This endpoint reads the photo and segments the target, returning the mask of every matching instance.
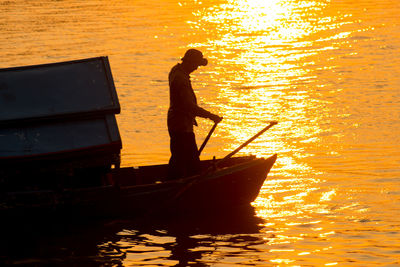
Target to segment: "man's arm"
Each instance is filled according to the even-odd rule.
[[[217,123],[221,121],[222,117],[219,116],[210,112],[203,108],[197,105],[195,101],[195,97],[192,92],[192,89],[189,84],[185,84],[185,88],[181,88],[184,90],[180,90],[180,97],[185,110],[186,110],[195,116],[206,118],[210,119]]]

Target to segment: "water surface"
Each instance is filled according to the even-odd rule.
[[[222,218],[188,220],[182,219],[146,228],[136,222],[70,230],[45,237],[35,235],[29,238],[16,237],[17,241],[2,254],[13,263],[53,263],[58,261],[81,265],[168,266],[178,265],[211,266],[249,265],[256,266],[400,266],[400,185],[400,68],[400,19],[400,2],[396,0],[379,1],[365,0],[270,0],[108,1],[96,0],[84,1],[21,0],[0,2],[0,67],[20,66],[108,55],[122,107],[118,120],[123,143],[122,164],[126,166],[165,163],[169,157],[169,141],[166,126],[166,113],[168,106],[168,72],[190,46],[203,51],[210,63],[193,74],[192,79],[199,102],[202,106],[224,117],[203,153],[202,158],[223,157],[266,125],[266,121],[275,120],[280,122],[240,153],[265,157],[278,152],[278,159],[253,206],[255,211],[246,211],[229,221]],[[199,144],[213,124],[200,118],[196,133]]]

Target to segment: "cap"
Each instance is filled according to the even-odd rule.
[[[189,61],[195,63],[199,66],[205,66],[208,64],[208,60],[205,58],[203,56],[202,52],[196,49],[190,49],[188,50],[187,50],[183,58],[182,57],[182,61]]]

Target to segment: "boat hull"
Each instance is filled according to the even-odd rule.
[[[146,166],[143,170],[131,168],[116,170],[108,176],[113,181],[108,185],[85,188],[71,188],[59,190],[44,190],[13,192],[3,193],[0,198],[0,212],[9,216],[31,215],[40,216],[46,215],[76,217],[81,218],[110,217],[121,216],[132,217],[165,213],[181,212],[197,212],[246,205],[255,200],[277,156],[275,155],[267,159],[259,158],[247,158],[231,159],[242,163],[235,164],[216,170],[209,169],[207,173],[178,180],[166,181],[156,181],[146,184],[142,179],[149,179],[146,174],[150,176],[166,169],[166,165],[152,166]]]

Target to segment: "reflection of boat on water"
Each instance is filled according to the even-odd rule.
[[[264,220],[256,216],[253,206],[248,205],[211,213],[204,216],[200,212],[168,217],[162,216],[126,219],[70,222],[47,220],[27,225],[19,220],[14,224],[8,227],[2,227],[0,231],[3,241],[0,245],[0,263],[4,262],[6,266],[18,264],[56,266],[63,264],[83,266],[137,266],[145,264],[149,266],[196,266],[210,266],[202,264],[205,258],[219,259],[225,253],[231,256],[245,258],[250,254],[257,252],[257,247],[266,243],[265,234],[260,233]],[[225,250],[217,250],[217,243],[223,246]]]
[[[120,259],[128,265],[139,265],[144,262],[149,265],[178,266],[208,266],[213,265],[213,261],[220,264],[223,257],[229,257],[242,258],[242,262],[252,261],[250,256],[258,252],[258,247],[266,244],[265,235],[260,233],[264,220],[256,216],[254,208],[250,205],[232,208],[209,213],[205,216],[201,213],[193,213],[175,217],[162,217],[158,220],[152,220],[150,224],[146,219],[142,220],[114,221],[108,224],[108,228],[117,234],[113,236],[113,242],[104,242],[97,246],[99,250],[99,255],[104,255],[104,258],[110,260],[112,255],[115,259]]]
[[[255,200],[268,173],[276,159],[276,155],[266,159],[251,156],[245,157],[226,158],[221,161],[202,161],[203,174],[178,180],[165,181],[167,165],[144,166],[137,168],[119,168],[119,154],[122,146],[115,115],[120,109],[107,57],[101,57],[76,61],[6,69],[0,70],[0,154],[1,178],[0,211],[11,214],[17,214],[33,212],[56,212],[60,214],[108,215],[125,214],[135,215],[170,208],[187,210],[195,208],[210,208],[246,205]]]

